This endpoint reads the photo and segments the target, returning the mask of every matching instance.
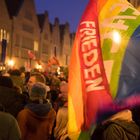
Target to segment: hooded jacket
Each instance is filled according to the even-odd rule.
[[[17,118],[19,126],[21,130],[22,140],[49,140],[52,132],[52,130],[54,123],[56,115],[55,111],[54,110],[51,106],[51,104],[47,102],[48,103],[40,104],[36,102],[33,102],[28,104],[27,105],[22,111],[20,111]]]

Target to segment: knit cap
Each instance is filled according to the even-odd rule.
[[[47,88],[45,84],[40,82],[38,82],[34,84],[31,89],[30,93],[30,97],[44,97],[45,99],[47,92]]]

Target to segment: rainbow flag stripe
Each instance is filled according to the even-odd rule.
[[[71,135],[72,139],[78,139],[80,133],[91,130],[92,126],[96,126],[97,118],[99,111],[104,109],[105,106],[111,104],[115,101],[125,99],[139,92],[140,78],[139,79],[140,67],[139,47],[140,41],[140,13],[129,3],[125,0],[90,0],[84,12],[78,27],[72,52],[69,69],[69,91],[68,95],[69,103],[69,126],[68,124],[69,135]],[[129,99],[129,103],[133,104]]]

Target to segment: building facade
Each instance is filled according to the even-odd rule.
[[[3,44],[2,46],[4,40],[6,40],[6,45],[8,49],[6,54],[9,55],[10,55],[10,49],[11,39],[10,41],[11,33],[11,28],[12,24],[10,23],[12,23],[9,17],[8,9],[7,8],[4,0],[1,0],[0,3],[0,10],[1,8],[0,17],[1,17],[0,20],[0,41],[1,47],[0,45],[1,50],[0,48],[0,55],[1,53],[0,58],[1,61],[6,61],[1,57],[3,57],[2,54],[3,50],[2,48]]]
[[[59,23],[59,19],[55,17],[53,25],[49,20],[49,16],[47,10],[45,13],[37,15],[35,7],[35,3],[34,0],[0,0],[0,10],[1,8],[0,17],[0,41],[1,45],[0,54],[0,60],[1,64],[7,64],[10,59],[14,60],[16,67],[20,67],[23,66],[27,68],[35,68],[37,64],[41,64],[45,68],[50,58],[54,57],[59,61],[60,65],[64,65],[62,66],[68,65],[75,34],[74,33],[70,33],[70,27],[68,23],[63,24],[63,25]],[[140,4],[139,0],[128,0],[138,9]]]
[[[0,18],[1,42],[3,38],[7,41],[6,48],[6,59],[0,62],[3,63],[7,64],[7,63],[10,59],[14,60],[15,64],[18,68],[22,66],[34,68],[37,63],[41,64],[45,67],[48,61],[51,57],[55,57],[59,61],[60,65],[67,65],[70,55],[71,50],[73,43],[72,43],[74,39],[72,34],[70,33],[69,28],[69,24],[67,23],[64,25],[60,25],[58,17],[54,19],[54,24],[50,23],[48,14],[47,10],[45,13],[37,15],[35,7],[35,3],[34,0],[10,0],[12,1],[5,0],[1,0],[0,3],[0,8],[2,12],[0,12],[1,20]],[[0,56],[4,55],[3,54],[2,50],[0,50]],[[65,57],[64,55],[65,52]]]

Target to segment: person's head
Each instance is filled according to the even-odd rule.
[[[14,85],[12,79],[10,77],[4,76],[0,76],[0,86],[8,87],[9,88],[13,88]]]
[[[34,73],[31,74],[27,84],[29,90],[29,92],[32,87],[34,83],[35,85],[36,82],[40,82],[46,84],[46,80],[44,76],[45,75],[43,75],[40,73],[36,73],[38,72]]]
[[[46,98],[47,94],[47,88],[45,84],[40,82],[37,82],[34,84],[33,85],[31,88],[30,93],[29,91],[29,96],[31,100],[40,100],[38,101],[42,100],[41,101]]]
[[[21,74],[20,70],[18,69],[13,69],[15,70],[10,70],[9,73],[10,75],[15,76],[20,76]]]
[[[61,92],[60,96],[63,100],[67,101],[68,97],[68,83],[66,81],[62,81],[60,84],[60,92]]]

